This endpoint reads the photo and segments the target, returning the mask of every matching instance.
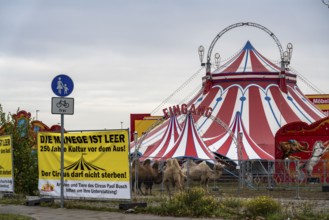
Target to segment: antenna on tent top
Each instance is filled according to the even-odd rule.
[[[290,64],[291,59],[292,55],[293,47],[292,43],[288,43],[287,46],[287,48],[283,55],[283,59],[284,65],[286,70],[288,70],[288,67]]]
[[[204,46],[200,45],[198,49],[199,59],[200,57],[201,66],[205,66],[205,63],[203,63],[204,53]]]
[[[218,70],[220,68],[220,64],[221,58],[219,53],[216,53],[215,56],[215,64]]]

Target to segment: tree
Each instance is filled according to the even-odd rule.
[[[30,118],[25,118],[18,121],[14,118],[14,115],[10,113],[6,115],[3,111],[1,104],[0,105],[0,119],[1,135],[11,135],[12,139],[13,155],[13,161],[14,183],[14,189],[15,193],[19,194],[28,195],[36,195],[38,188],[38,170],[37,153],[31,149],[36,145],[36,137],[34,133],[32,127]],[[18,108],[17,114],[19,110]]]

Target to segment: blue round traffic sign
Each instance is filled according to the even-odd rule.
[[[62,74],[61,75],[57,75],[53,80],[51,84],[52,89],[54,93],[58,96],[63,97],[67,96],[71,94],[74,88],[74,84],[72,80],[69,76]]]

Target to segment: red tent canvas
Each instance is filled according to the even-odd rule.
[[[145,152],[141,158],[142,160],[147,159],[160,159],[164,156],[163,155],[167,153],[171,150],[178,138],[181,133],[181,128],[177,120],[176,116],[172,116],[169,120],[169,123],[160,141],[159,141],[153,146],[148,148]]]
[[[232,133],[227,132],[215,138],[205,141],[208,146],[210,150],[222,155],[224,155],[229,158],[233,160],[238,160],[259,159],[274,160],[273,156],[266,152],[260,147],[251,139],[244,126],[242,121],[240,112],[237,112],[235,119],[231,125],[230,129]],[[231,135],[234,135],[236,141],[234,141]]]
[[[210,151],[201,138],[195,128],[195,126],[191,114],[187,114],[186,117],[184,125],[183,130],[177,141],[173,147],[167,154],[163,155],[162,159],[175,158],[188,157],[198,159],[209,160],[213,160],[215,159],[214,154]]]

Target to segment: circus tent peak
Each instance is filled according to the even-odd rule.
[[[238,72],[240,64],[245,64],[258,58],[262,61],[269,61],[262,55],[248,42],[240,53],[223,65],[222,72],[211,72],[211,78],[203,77],[203,83],[207,80],[211,81],[211,86],[208,92],[200,94],[194,98],[195,102],[193,104],[196,106],[208,106],[212,108],[212,116],[220,119],[227,125],[231,125],[235,119],[235,113],[240,112],[244,125],[245,129],[253,141],[270,155],[274,156],[274,137],[276,132],[284,125],[291,122],[300,121],[311,123],[325,117],[324,113],[308,100],[298,87],[296,75],[291,73],[285,73],[285,78],[287,91],[282,91],[280,84],[280,80],[282,76],[278,66],[276,73],[272,67],[273,72],[268,71],[260,72]],[[209,118],[196,116],[195,120],[198,125],[198,130],[202,131],[202,137],[205,139],[213,138],[221,134],[226,130]],[[253,71],[260,70],[259,65],[253,64]]]
[[[162,156],[163,159],[174,158],[183,158],[187,157],[192,158],[206,160],[215,160],[214,154],[207,147],[198,133],[195,127],[192,115],[191,114],[187,114],[185,120],[184,126],[181,134],[176,142],[170,151],[166,154]]]
[[[257,72],[279,72],[281,67],[277,65],[265,57],[254,48],[250,41],[247,41],[244,47],[234,56],[226,62],[218,69],[213,72],[214,73],[230,73]]]
[[[176,116],[171,116],[167,127],[161,139],[154,145],[146,149],[146,150],[143,155],[142,154],[141,160],[148,159],[153,159],[158,160],[156,159],[161,159],[163,155],[167,153],[171,150],[178,138],[181,133],[182,129],[179,124]]]
[[[274,158],[273,156],[265,151],[252,140],[245,128],[242,120],[240,112],[237,112],[234,119],[233,123],[229,127],[232,133],[226,132],[221,135],[217,136],[216,138],[205,141],[208,146],[210,150],[233,160],[241,160],[258,159],[273,160]],[[235,138],[235,142],[232,136],[232,134]]]

